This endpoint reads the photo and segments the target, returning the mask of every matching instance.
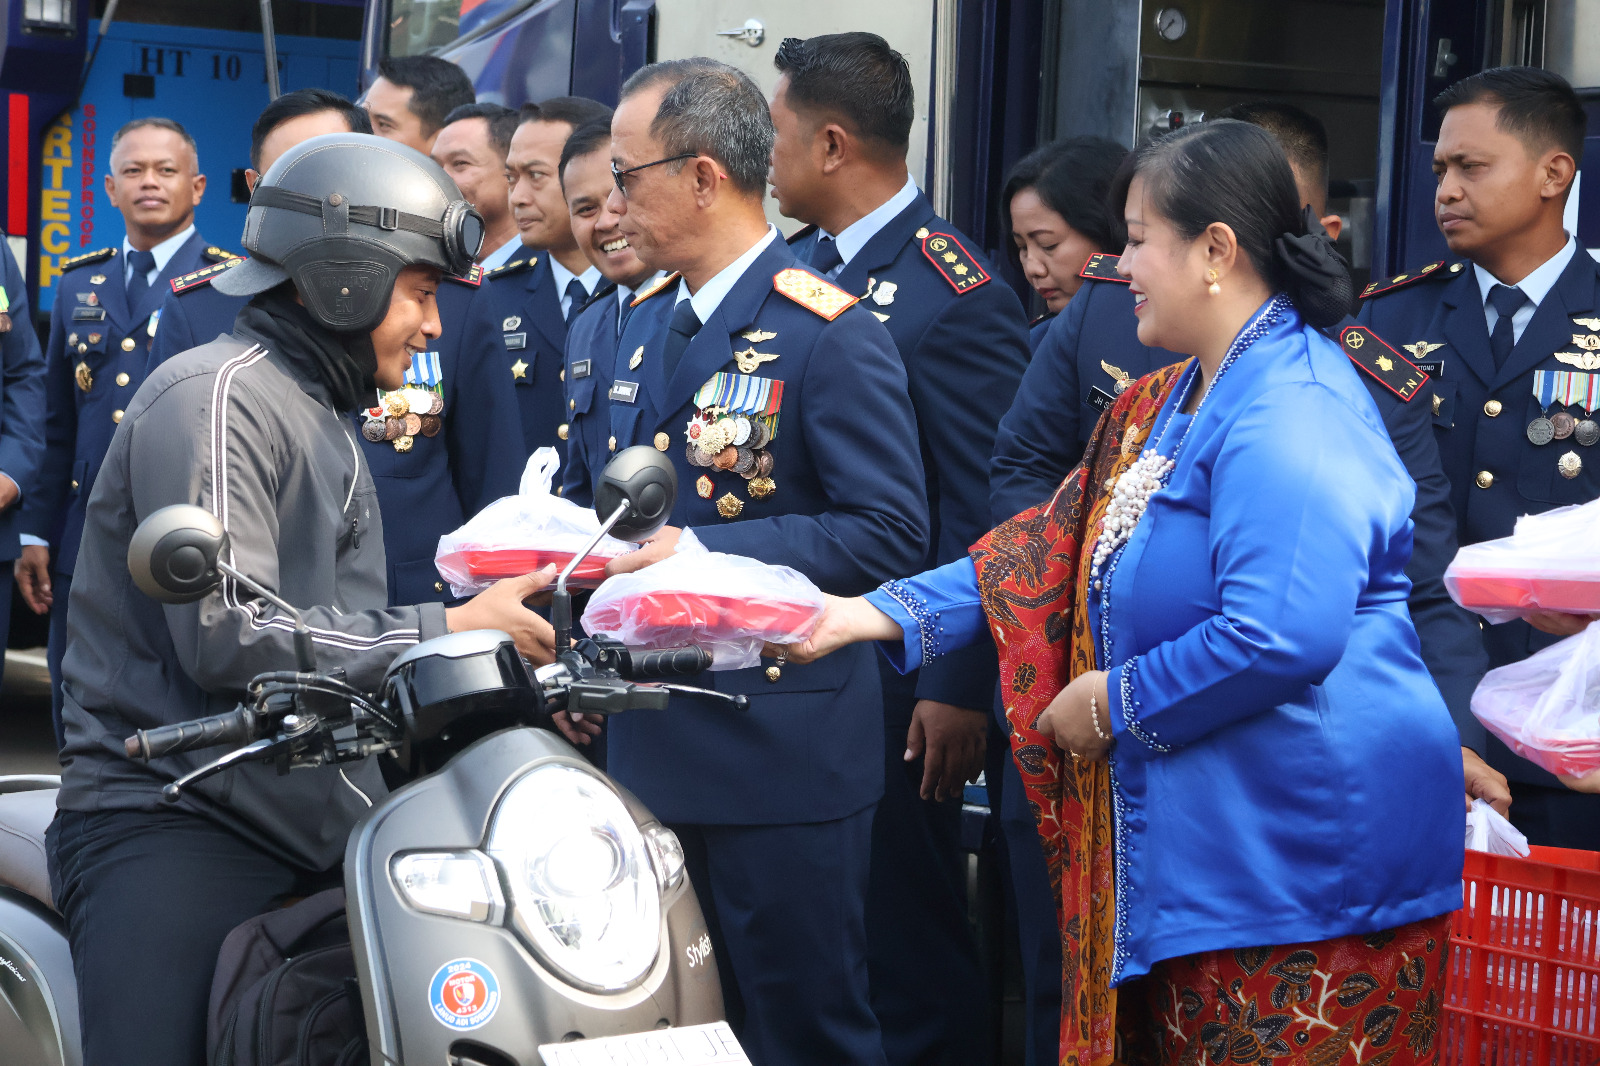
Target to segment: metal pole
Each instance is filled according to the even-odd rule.
[[[280,94],[276,45],[271,0],[260,0],[260,7],[263,30],[264,53],[269,96],[269,100],[276,100]]]

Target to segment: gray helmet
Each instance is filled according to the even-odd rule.
[[[399,143],[369,135],[342,133],[314,137],[285,152],[258,182],[252,194],[242,240],[251,258],[217,277],[212,286],[229,295],[251,296],[292,280],[310,314],[335,332],[359,333],[371,331],[384,319],[397,275],[406,266],[431,265],[449,274],[465,274],[481,248],[485,225],[475,209],[462,198],[457,186],[433,160]]]

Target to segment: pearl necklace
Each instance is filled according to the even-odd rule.
[[[1189,377],[1179,401],[1171,408],[1153,447],[1144,450],[1137,461],[1118,478],[1102,522],[1101,531],[1093,553],[1090,575],[1097,591],[1101,588],[1101,569],[1108,559],[1126,545],[1146,510],[1151,496],[1165,485],[1175,466],[1188,435],[1216,384],[1242,353],[1281,318],[1289,301],[1280,293],[1236,337],[1212,378],[1178,440],[1169,459],[1160,450],[1173,419],[1188,403],[1198,372]]]

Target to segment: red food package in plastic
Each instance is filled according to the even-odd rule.
[[[691,547],[642,570],[608,579],[592,597],[581,621],[586,631],[614,638],[631,647],[653,649],[677,647],[692,643],[706,647],[713,656],[712,670],[742,669],[757,665],[765,643],[793,644],[808,638],[823,612],[824,596],[807,578],[791,568],[766,564],[752,559]]]

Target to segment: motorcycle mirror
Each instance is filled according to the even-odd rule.
[[[669,457],[650,446],[639,445],[628,448],[617,454],[604,468],[595,491],[595,512],[604,519],[626,503],[628,509],[610,530],[612,536],[626,540],[637,541],[646,538],[665,525],[671,513],[678,488],[676,471]]]
[[[216,565],[228,544],[228,536],[218,518],[203,508],[193,505],[177,504],[161,508],[140,523],[129,543],[127,565],[135,583],[142,592],[159,602],[173,604],[194,602],[212,591],[223,579]]]

